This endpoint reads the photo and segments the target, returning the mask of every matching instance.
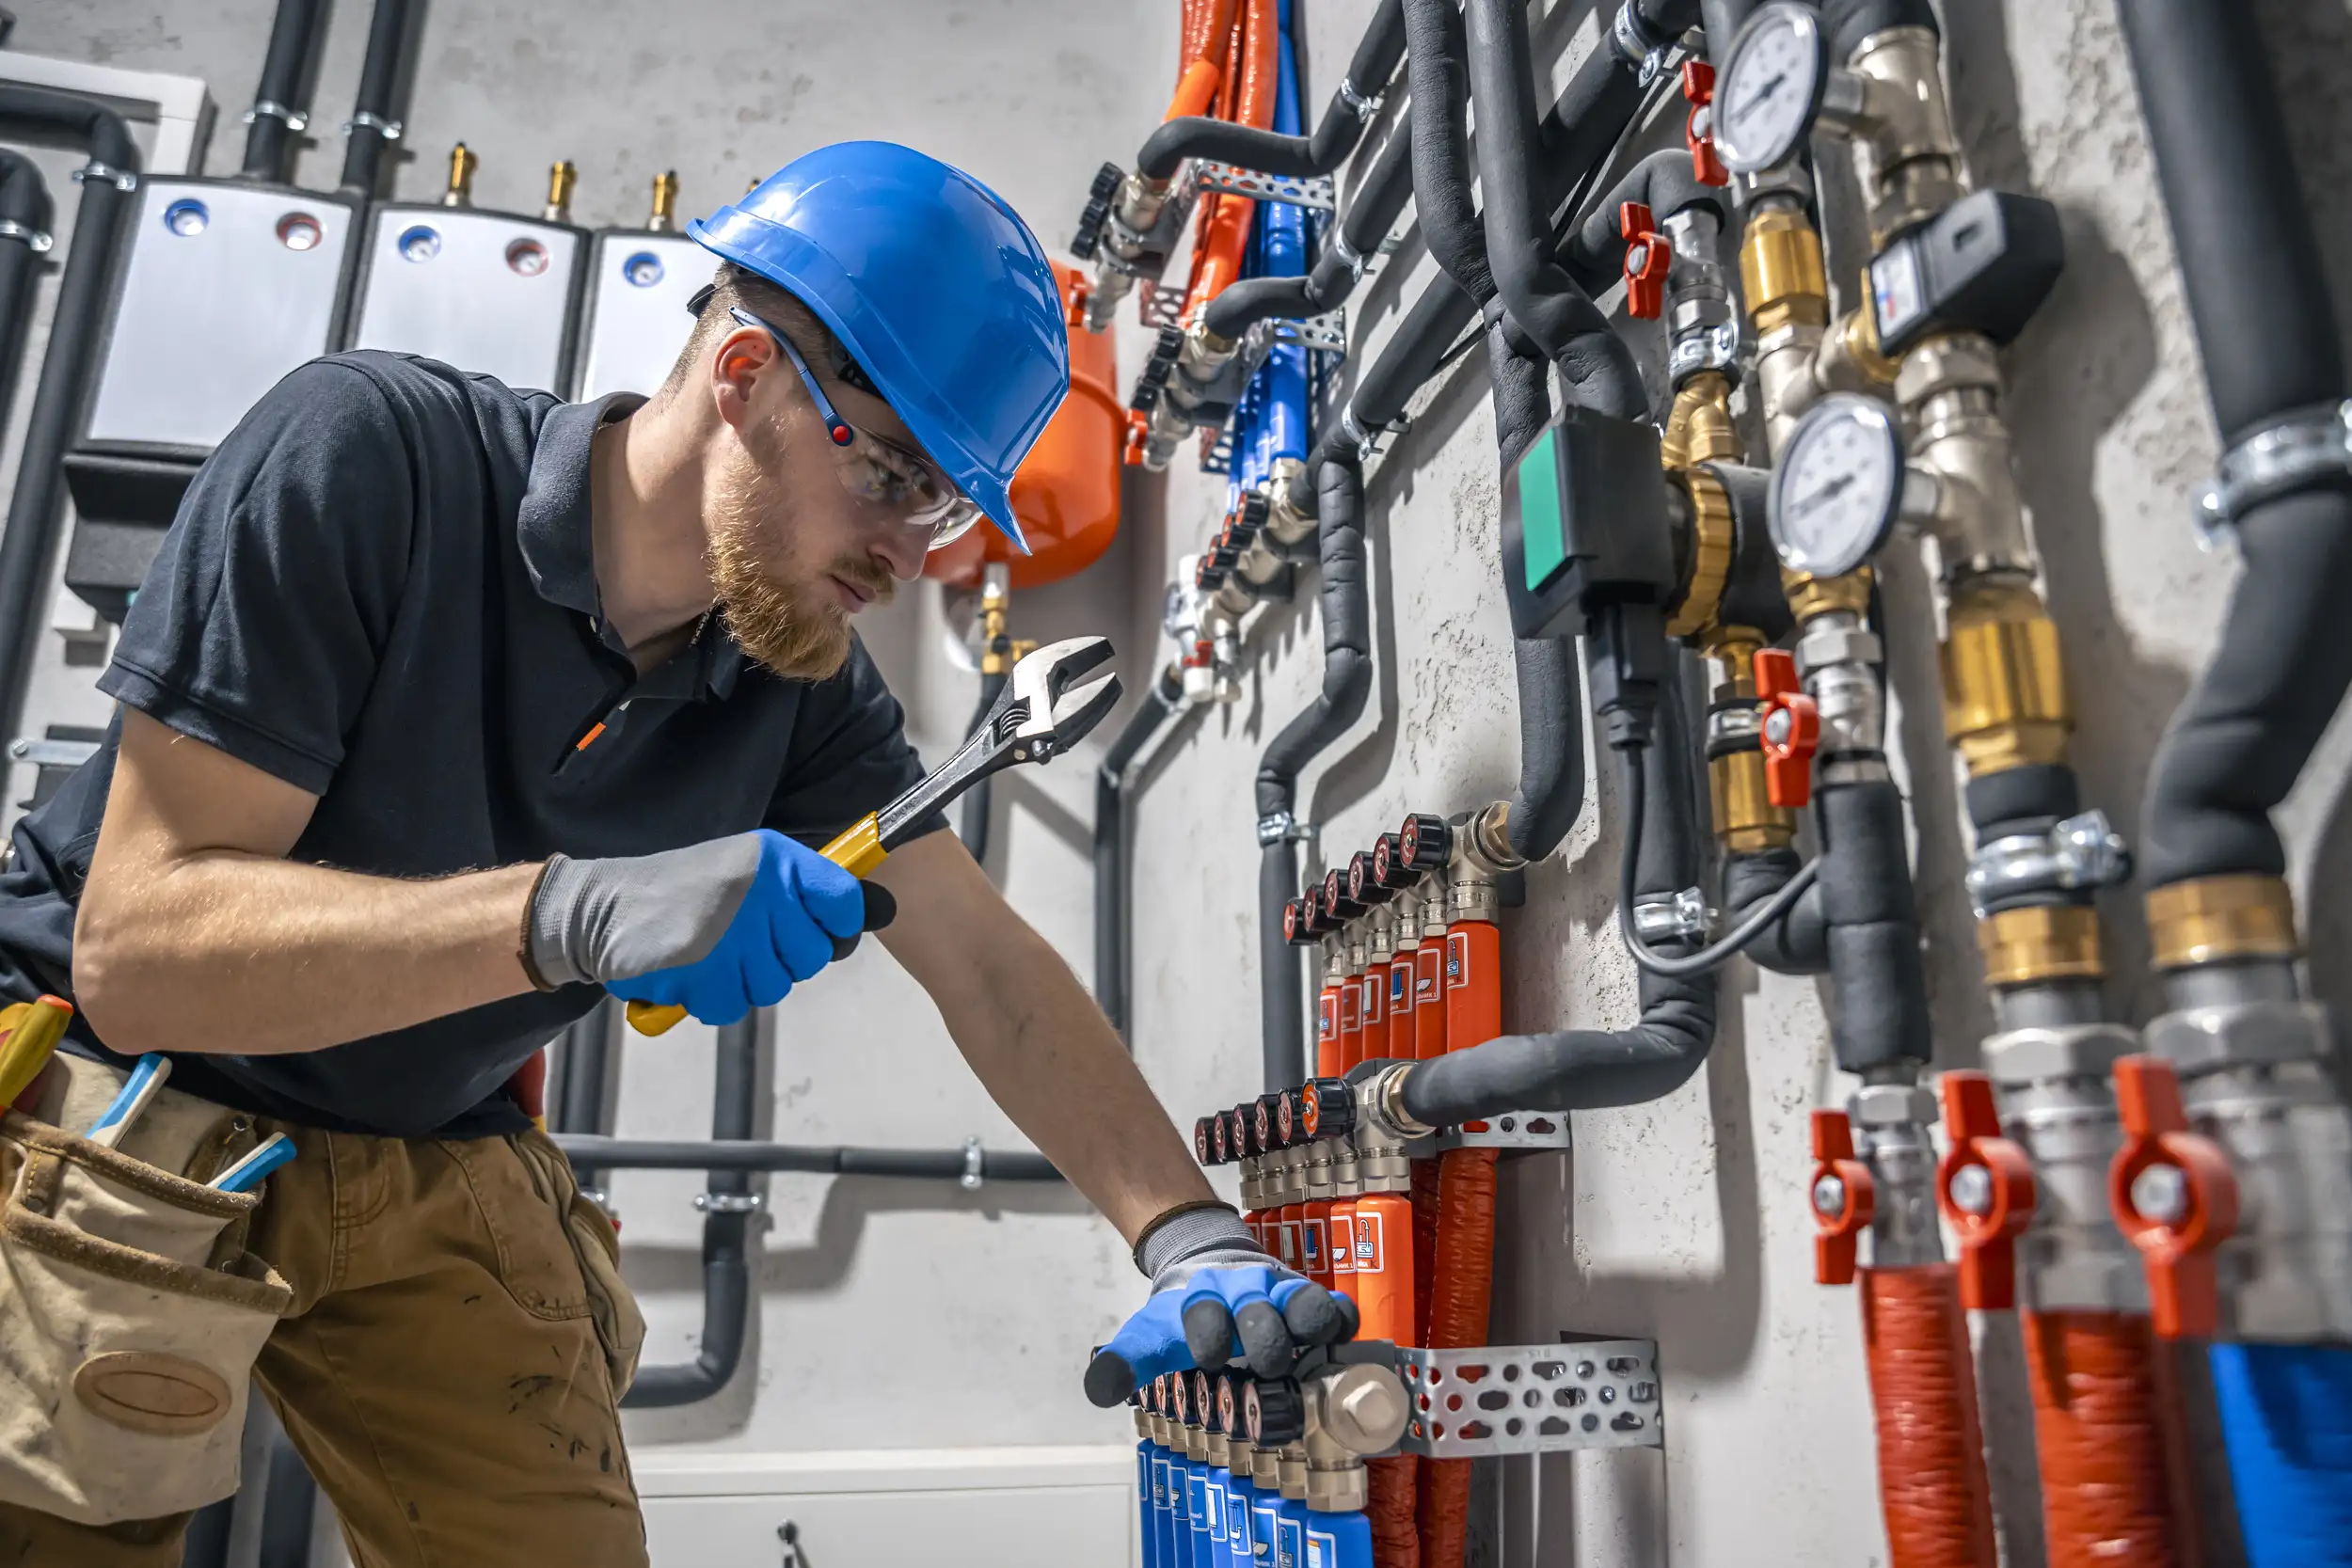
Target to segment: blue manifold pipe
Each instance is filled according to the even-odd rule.
[[[2249,1568],[2352,1568],[2352,1348],[2331,1345],[2219,1343],[2209,1347],[2209,1361]]]

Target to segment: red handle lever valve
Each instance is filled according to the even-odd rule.
[[[1753,672],[1760,702],[1760,744],[1766,762],[1768,798],[1772,805],[1788,809],[1802,808],[1810,802],[1812,759],[1819,748],[1820,730],[1818,704],[1801,687],[1792,655],[1784,650],[1766,648],[1754,654]]]
[[[1869,1170],[1855,1158],[1849,1117],[1843,1111],[1815,1110],[1811,1117],[1811,1135],[1815,1164],[1808,1189],[1816,1223],[1816,1282],[1828,1286],[1852,1283],[1857,1266],[1858,1236],[1875,1215],[1875,1185]]]
[[[1629,315],[1642,319],[1656,319],[1662,314],[1665,284],[1674,256],[1670,243],[1657,231],[1654,217],[1646,204],[1629,201],[1620,204],[1620,234],[1627,245],[1623,265]]]
[[[2113,1069],[2118,1103],[2127,1138],[2109,1169],[2109,1199],[2119,1227],[2141,1252],[2150,1291],[2152,1324],[2162,1338],[2210,1338],[2217,1331],[2218,1295],[2213,1252],[2236,1228],[2239,1192],[2227,1154],[2217,1142],[2189,1131],[2175,1069],[2161,1058],[2137,1054],[2120,1059]]]
[[[1721,187],[1729,183],[1729,175],[1716,151],[1711,120],[1715,81],[1715,68],[1704,61],[1692,60],[1682,65],[1681,79],[1683,94],[1692,106],[1686,121],[1686,146],[1692,158],[1694,179],[1703,184]]]
[[[1990,1079],[1979,1071],[1948,1071],[1939,1083],[1949,1150],[1939,1164],[1937,1180],[1938,1204],[1961,1241],[1959,1281],[1963,1305],[1971,1310],[2006,1310],[2015,1306],[2014,1243],[2030,1223],[2039,1197],[2030,1160],[2022,1147],[2002,1135]]]

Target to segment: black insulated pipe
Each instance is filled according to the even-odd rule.
[[[1207,117],[1185,117],[1166,121],[1148,137],[1137,156],[1137,170],[1148,178],[1167,180],[1186,157],[1213,160],[1268,174],[1304,178],[1331,173],[1349,155],[1361,136],[1371,102],[1384,91],[1406,45],[1398,0],[1381,0],[1343,79],[1311,135],[1284,135]]]
[[[1293,837],[1298,775],[1305,766],[1337,741],[1360,715],[1372,682],[1371,642],[1360,469],[1352,462],[1325,460],[1316,470],[1320,574],[1319,595],[1324,654],[1322,686],[1314,701],[1278,734],[1262,755],[1254,787],[1262,851],[1259,895],[1262,994],[1262,1039],[1265,1085],[1270,1092],[1300,1083],[1309,1067],[1305,1053],[1301,955],[1284,937],[1283,906],[1297,894],[1297,866]]]
[[[372,198],[378,193],[387,146],[399,134],[395,114],[403,61],[410,23],[410,0],[375,0],[340,183],[343,192]]]
[[[1449,1126],[1515,1111],[1557,1113],[1640,1104],[1672,1093],[1696,1071],[1711,1048],[1716,1025],[1716,975],[1712,973],[1673,979],[1644,971],[1639,977],[1640,1020],[1621,1031],[1568,1030],[1534,1036],[1506,1036],[1420,1064],[1406,1072],[1401,1095],[1406,1114],[1433,1126]],[[1655,744],[1641,748],[1628,762],[1644,769],[1645,810],[1637,859],[1638,888],[1645,894],[1673,894],[1696,883],[1701,857],[1689,760],[1690,741],[1678,684],[1670,682],[1661,697]],[[1661,952],[1685,954],[1689,945],[1670,941],[1656,944]]]
[[[1107,750],[1097,773],[1093,835],[1094,882],[1094,986],[1096,1001],[1115,1031],[1126,1037],[1131,957],[1128,945],[1128,853],[1125,829],[1127,773],[1143,750],[1182,707],[1182,673],[1173,663],[1164,669]]]
[[[0,225],[7,226],[0,232],[0,426],[5,426],[31,323],[35,289],[42,265],[42,251],[35,247],[46,244],[53,216],[52,200],[37,166],[27,158],[0,150]]]
[[[1461,10],[1454,0],[1406,0],[1405,19],[1410,46],[1407,67],[1413,124],[1412,178],[1417,221],[1429,252],[1444,272],[1482,309],[1495,293],[1486,237],[1470,196],[1470,166],[1466,120],[1469,91],[1468,46]]]
[[[1488,260],[1504,307],[1528,338],[1560,367],[1580,404],[1607,416],[1630,420],[1645,417],[1648,404],[1631,351],[1612,330],[1606,317],[1555,257],[1549,208],[1538,192],[1534,144],[1538,134],[1525,8],[1518,0],[1467,0],[1470,88],[1478,123],[1477,153]]]
[[[918,1180],[959,1180],[976,1172],[982,1180],[1053,1182],[1063,1178],[1043,1155],[1018,1151],[899,1148],[795,1145],[740,1140],[719,1142],[643,1140],[584,1135],[557,1135],[553,1141],[576,1165],[630,1169],[701,1169],[740,1173],[784,1173]]]
[[[1789,910],[1740,951],[1760,967],[1782,974],[1814,975],[1827,972],[1829,961],[1820,884],[1818,880],[1803,892]],[[1723,874],[1724,929],[1736,929],[1753,913],[1777,896],[1802,867],[1801,859],[1792,848],[1726,855]]]
[[[1939,24],[1930,0],[1818,0],[1833,60],[1841,64],[1851,59],[1854,51],[1867,40],[1896,27],[1922,27],[1940,37]]]
[[[2250,10],[2226,0],[2136,0],[2121,12],[2217,426],[2226,448],[2292,413],[2328,419],[2348,390],[2335,316],[2269,71]],[[2143,811],[2141,865],[2146,887],[2228,874],[2283,875],[2286,856],[2269,814],[2285,799],[2352,681],[2352,639],[2344,634],[2344,606],[2352,595],[2352,483],[2340,468],[2239,512],[2233,529],[2244,565],[2216,652],[2174,715],[2153,758]]]
[[[1708,58],[1720,68],[1740,30],[1760,0],[1700,0],[1701,22]]]
[[[702,1250],[704,1321],[693,1363],[641,1368],[621,1403],[629,1408],[660,1408],[691,1404],[714,1396],[727,1385],[739,1366],[752,1298],[748,1252],[750,1175],[742,1169],[716,1163],[706,1166],[709,1203],[705,1216]],[[711,1139],[739,1144],[752,1138],[758,1083],[758,1027],[756,1012],[718,1031]],[[620,1161],[610,1157],[592,1161],[600,1168],[618,1168]]]
[[[244,178],[276,183],[289,182],[295,142],[294,120],[304,118],[310,63],[319,34],[324,8],[320,0],[278,0],[252,112],[241,168]]]
[[[0,744],[15,736],[20,726],[64,515],[65,491],[62,461],[98,359],[116,247],[133,202],[140,156],[126,126],[117,113],[91,100],[33,87],[0,85],[0,124],[79,146],[88,152],[72,236],[28,422],[4,533],[0,533]]]
[[[1817,789],[1814,809],[1821,844],[1819,883],[1831,984],[1832,1039],[1840,1069],[1855,1075],[1899,1064],[1926,1064],[1932,1053],[1919,928],[1908,857],[1902,797],[1894,782],[1882,780]]]
[[[1560,252],[1560,261],[1581,288],[1596,297],[1622,279],[1626,245],[1620,226],[1621,208],[1628,202],[1643,204],[1661,225],[1670,216],[1694,207],[1708,211],[1727,231],[1731,210],[1728,189],[1707,185],[1696,179],[1692,158],[1688,150],[1678,148],[1653,152],[1642,160],[1600,198]]]
[[[993,803],[988,778],[984,776],[967,791],[961,806],[959,836],[973,859],[984,864],[988,851]],[[967,736],[980,729],[1009,677],[1005,672],[982,672],[977,702],[967,729]]]
[[[1407,116],[1391,133],[1341,214],[1331,239],[1307,276],[1244,278],[1230,285],[1202,311],[1203,329],[1228,340],[1237,340],[1259,320],[1302,318],[1336,309],[1350,296],[1360,274],[1346,257],[1370,258],[1391,232],[1411,194],[1412,150],[1410,119]]]

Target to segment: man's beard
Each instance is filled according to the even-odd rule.
[[[867,592],[875,604],[889,603],[897,586],[888,569],[868,557],[840,556],[820,571],[804,571],[797,559],[790,479],[786,479],[777,432],[745,432],[747,449],[730,462],[715,500],[707,552],[717,605],[734,637],[749,657],[786,679],[822,680],[837,673],[847,658],[851,639],[850,618],[825,577],[834,577]]]

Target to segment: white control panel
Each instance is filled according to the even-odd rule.
[[[388,205],[373,213],[349,342],[355,348],[393,350],[435,358],[465,371],[489,374],[514,388],[563,391],[567,384],[570,341],[585,238],[580,230],[510,214],[454,208]]]
[[[711,282],[719,259],[680,234],[617,230],[600,233],[593,240],[578,398],[587,402],[616,390],[652,394],[667,377],[694,324],[687,304],[696,292]]]

